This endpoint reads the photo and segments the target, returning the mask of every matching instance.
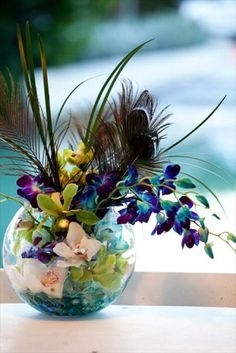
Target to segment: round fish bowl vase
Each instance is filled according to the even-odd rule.
[[[26,209],[21,208],[15,215],[9,225],[5,234],[3,246],[3,261],[5,270],[16,293],[22,300],[41,312],[59,316],[77,316],[101,310],[117,300],[125,288],[129,279],[133,272],[135,263],[134,240],[132,226],[117,224],[118,213],[114,209],[110,209],[96,225],[89,226],[81,225],[77,222],[62,218],[56,228],[51,219],[47,219],[42,226],[43,213],[35,210],[33,216]]]

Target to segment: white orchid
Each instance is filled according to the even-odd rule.
[[[90,261],[93,256],[98,252],[102,244],[101,242],[88,236],[84,230],[79,224],[75,222],[71,222],[69,226],[68,232],[66,238],[64,242],[57,243],[53,249],[54,253],[63,258],[62,261],[60,258],[57,262],[57,267],[68,267],[72,266],[79,267],[86,261]]]
[[[19,263],[15,266],[10,265],[6,266],[6,270],[12,283],[17,290],[21,292],[24,291],[29,290],[33,293],[38,293],[43,292],[50,296],[58,298],[62,298],[64,281],[65,281],[68,271],[64,268],[59,268],[55,266],[51,266],[49,267],[36,259],[21,259]]]

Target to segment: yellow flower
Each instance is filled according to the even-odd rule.
[[[85,185],[86,183],[86,178],[87,174],[92,173],[90,172],[92,171],[88,170],[84,172],[79,168],[78,167],[74,167],[71,172],[70,174],[70,178],[73,182],[77,182],[81,185]]]
[[[66,161],[64,159],[64,153],[62,154],[58,152],[57,155],[57,160],[59,167],[59,174],[60,182],[63,189],[66,186],[70,179],[67,171],[65,167],[66,163]]]
[[[61,168],[59,171],[60,182],[63,189],[66,186],[70,179],[70,178],[66,169],[65,168]]]
[[[64,152],[63,156],[65,161],[73,165],[80,165],[89,163],[93,158],[94,154],[94,152],[93,148],[91,148],[87,151],[86,145],[81,141],[78,145],[76,152],[69,149],[64,149],[63,154]]]
[[[60,168],[63,168],[65,164],[64,157],[61,153],[57,152],[57,157],[56,155],[57,161],[57,162]]]
[[[82,179],[83,171],[81,169],[75,166],[70,173],[70,179],[72,182],[76,182],[80,181],[81,177]]]

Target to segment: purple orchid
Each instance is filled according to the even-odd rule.
[[[129,223],[134,225],[137,220],[138,214],[138,210],[136,200],[132,200],[125,208],[119,211],[120,215],[117,219],[117,223],[120,224],[124,224]]]
[[[189,248],[191,248],[195,245],[198,245],[200,240],[200,237],[197,231],[198,230],[193,229],[189,229],[184,232],[184,235],[182,241],[182,249],[185,245]]]
[[[153,231],[152,234],[153,236],[156,232],[157,234],[161,234],[164,232],[168,232],[171,228],[180,235],[182,234],[184,230],[189,229],[192,221],[199,220],[199,217],[197,213],[191,210],[193,203],[191,199],[186,196],[182,196],[178,202],[166,201],[161,202],[161,207],[166,212],[166,216],[161,222],[159,221]]]
[[[17,191],[18,195],[23,197],[29,201],[33,208],[37,208],[38,207],[37,200],[37,195],[40,193],[50,193],[55,192],[55,189],[51,186],[49,181],[45,178],[43,176],[39,175],[35,177],[28,175],[24,175],[17,180],[17,184],[20,188]]]
[[[117,173],[110,172],[100,175],[93,173],[86,175],[86,181],[87,183],[84,189],[82,194],[77,198],[78,203],[79,201],[79,206],[85,209],[96,209],[96,203],[106,199],[109,195],[116,187],[117,182],[121,180],[117,177]]]
[[[174,180],[175,180],[180,171],[180,166],[176,164],[172,165],[169,165],[165,168],[163,176],[160,180],[160,183],[165,184],[159,188],[162,190],[162,195],[167,195],[172,193],[176,188],[174,184]]]
[[[161,210],[159,202],[159,200],[156,196],[148,194],[149,193],[140,193],[139,195],[138,193],[139,199],[139,200],[133,199],[135,198],[130,198],[131,202],[123,209],[119,211],[120,215],[117,219],[117,223],[122,224],[128,223],[133,224],[137,223],[135,222],[147,223],[152,213],[157,213]]]
[[[33,245],[26,249],[21,255],[22,258],[32,258],[37,259],[41,262],[45,264],[49,263],[54,256],[58,256],[53,252],[53,248],[55,245],[54,243],[50,243],[40,248],[38,247]]]
[[[135,166],[131,165],[128,169],[128,174],[125,179],[124,184],[130,191],[136,195],[135,197],[131,197],[129,204],[123,209],[119,211],[120,215],[116,221],[121,224],[129,223],[134,224],[137,222],[148,222],[149,219],[152,213],[158,213],[162,209],[160,205],[159,198],[159,190],[154,190],[148,178],[144,179],[139,183],[137,170]]]
[[[134,165],[130,165],[129,167],[128,165],[128,174],[124,180],[124,184],[129,187],[133,185],[137,182],[138,178],[138,173],[137,169]]]
[[[118,177],[117,173],[113,172],[109,172],[104,174],[100,176],[96,174],[91,174],[87,175],[86,180],[89,188],[90,185],[91,189],[97,190],[96,191],[96,192],[100,199],[104,199],[108,197],[111,192],[115,189],[117,183],[120,179]]]

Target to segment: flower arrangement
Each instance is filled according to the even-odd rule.
[[[148,91],[135,94],[130,81],[124,81],[117,100],[108,101],[111,91],[121,72],[130,59],[148,42],[142,43],[123,58],[104,83],[93,106],[87,122],[70,117],[66,120],[62,119],[63,108],[71,95],[82,83],[76,86],[66,98],[56,118],[52,119],[45,52],[41,40],[39,40],[45,99],[45,113],[39,103],[33,63],[29,25],[27,23],[25,44],[18,27],[18,42],[26,89],[26,97],[10,76],[6,79],[0,75],[0,138],[7,153],[3,160],[9,162],[1,164],[2,173],[19,176],[17,194],[22,198],[15,198],[1,193],[2,200],[12,199],[23,206],[8,230],[9,236],[5,244],[5,266],[11,280],[21,297],[40,310],[60,315],[85,313],[99,309],[111,302],[122,292],[133,269],[134,257],[132,250],[133,242],[123,231],[138,222],[148,222],[152,214],[156,217],[156,225],[151,235],[158,235],[173,229],[180,237],[182,247],[190,248],[203,244],[207,255],[213,258],[211,235],[220,238],[233,248],[236,238],[231,232],[214,234],[208,229],[204,216],[204,210],[211,209],[206,196],[198,192],[196,185],[200,183],[217,198],[210,188],[195,177],[182,172],[180,165],[169,161],[167,152],[183,141],[209,119],[222,103],[224,98],[204,120],[184,137],[166,149],[161,148],[162,139],[166,137],[164,133],[168,126],[166,108],[157,113],[155,101]],[[60,148],[67,140],[68,148]],[[95,298],[88,304],[88,296]],[[220,218],[213,212],[212,217]]]

